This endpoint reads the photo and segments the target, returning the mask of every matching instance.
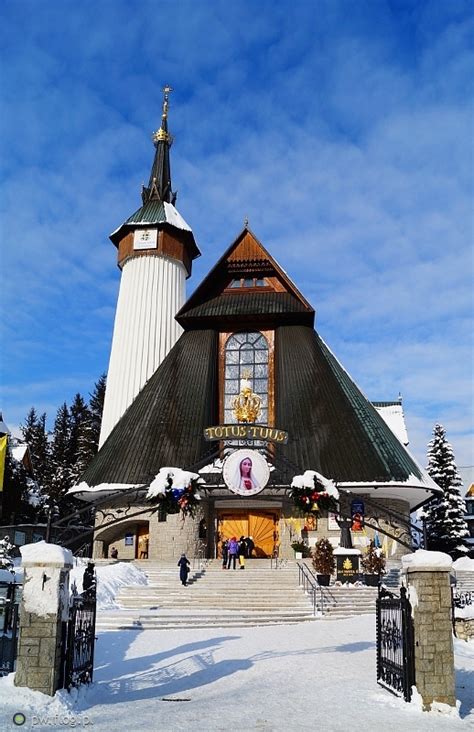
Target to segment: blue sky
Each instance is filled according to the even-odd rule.
[[[175,138],[172,153],[172,183],[178,191],[177,208],[191,226],[202,252],[187,286],[190,294],[243,227],[244,218],[317,310],[317,329],[367,396],[374,400],[394,399],[402,392],[412,451],[423,464],[434,421],[444,423],[459,466],[472,465],[473,180],[472,113],[473,4],[459,0],[322,0],[283,2],[180,0],[166,4],[141,0],[55,0],[6,0],[2,3],[1,104],[2,191],[0,198],[2,241],[2,409],[6,422],[14,429],[33,405],[52,422],[58,406],[78,391],[86,395],[107,368],[119,280],[115,249],[107,236],[140,205],[140,184],[148,179],[153,153],[150,134],[159,124],[163,83],[172,84],[169,127]]]

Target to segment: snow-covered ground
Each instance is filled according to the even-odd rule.
[[[417,698],[409,705],[377,685],[375,678],[375,619],[372,615],[343,620],[319,620],[298,625],[266,626],[240,629],[220,627],[198,629],[101,632],[97,635],[94,683],[70,694],[62,690],[53,698],[13,685],[13,674],[0,680],[0,730],[17,729],[12,717],[19,712],[26,717],[23,730],[63,730],[69,726],[88,727],[98,732],[134,732],[141,729],[163,732],[177,732],[181,730],[255,732],[290,732],[302,730],[333,732],[361,729],[365,732],[438,732],[474,729],[474,642],[455,641],[457,678],[456,695],[459,702],[459,713],[422,712]],[[118,564],[99,568],[99,593],[102,607],[111,607],[117,587],[136,573],[135,582],[143,583],[143,574],[130,565]]]
[[[181,730],[257,732],[302,730],[347,731],[355,728],[370,731],[438,732],[474,728],[474,643],[456,641],[457,697],[460,702],[460,717],[422,712],[418,702],[407,704],[377,685],[375,679],[375,624],[373,616],[360,616],[351,620],[319,621],[299,625],[237,629],[216,628],[180,630],[104,632],[97,636],[94,684],[75,693],[59,692],[53,700],[39,693],[13,687],[13,674],[0,681],[0,730],[15,729],[11,718],[20,711],[27,718],[23,729],[64,729],[63,722],[74,720],[77,727],[88,725],[98,732],[134,732],[140,729],[174,732]]]

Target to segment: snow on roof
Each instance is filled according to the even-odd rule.
[[[388,402],[384,403],[372,402],[377,411],[382,417],[387,425],[403,445],[407,446],[409,442],[402,405],[400,402]]]
[[[439,570],[449,570],[452,568],[453,564],[452,558],[447,554],[442,552],[430,551],[419,549],[416,552],[402,556],[402,566],[403,570],[426,570],[430,571],[438,569]]]
[[[162,202],[164,209],[166,223],[168,223],[176,228],[187,231],[192,231],[191,227],[190,227],[181,215],[173,205],[167,202]],[[135,224],[142,226],[155,226],[160,223],[164,223],[161,220],[157,221],[155,216],[151,220],[147,220],[138,216],[136,221],[133,220],[134,215],[124,223],[128,226]],[[121,224],[118,228],[111,233],[109,237],[112,237],[120,231],[125,224]],[[145,207],[141,207],[136,213],[142,212]]]
[[[191,231],[191,228],[177,210],[172,204],[167,202],[163,202],[165,210],[166,218],[167,222],[178,228],[189,231]]]
[[[101,494],[113,493],[141,487],[145,488],[144,484],[102,483],[95,486],[89,486],[84,480],[82,482],[68,490],[66,495],[72,495],[84,501],[93,500],[94,494],[103,493]]]
[[[73,564],[73,556],[71,551],[58,545],[46,543],[44,540],[30,544],[27,544],[20,547],[22,559],[22,563],[48,563]]]

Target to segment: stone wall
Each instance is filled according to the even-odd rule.
[[[182,514],[171,514],[167,516],[165,521],[159,521],[159,512],[150,512],[148,506],[136,504],[133,508],[133,513],[143,510],[141,515],[130,518],[125,517],[114,525],[107,526],[108,522],[114,517],[120,518],[122,509],[118,501],[104,509],[104,515],[98,514],[96,525],[93,556],[97,559],[102,558],[106,555],[110,557],[110,550],[112,546],[118,549],[118,560],[132,560],[139,556],[137,550],[138,528],[147,528],[149,535],[148,558],[152,560],[160,559],[169,560],[178,559],[183,551],[192,557],[198,554],[198,548],[204,543],[199,540],[199,523],[202,518],[207,518],[208,513],[205,503],[197,513],[194,519],[187,516],[183,521]],[[131,534],[134,542],[128,546],[125,542],[126,534]],[[206,540],[205,552],[207,555],[207,542]]]
[[[452,706],[456,706],[455,689],[454,655],[451,616],[451,593],[449,577],[449,569],[445,570],[432,567],[427,563],[426,567],[415,566],[407,568],[404,580],[409,589],[409,598],[412,606],[414,626],[414,646],[416,687],[423,700],[424,709],[429,710],[434,701]]]
[[[61,626],[58,622],[57,614],[50,614],[40,617],[34,613],[25,612],[22,607],[21,614],[21,627],[18,647],[15,680],[15,686],[26,686],[46,694],[53,695],[58,687],[60,665],[59,660],[61,656]]]
[[[455,618],[455,625],[456,637],[460,639],[465,641],[474,640],[474,618],[465,619],[461,618]]]

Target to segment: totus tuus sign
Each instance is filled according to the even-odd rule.
[[[215,441],[225,439],[268,441],[285,445],[288,441],[288,432],[276,428],[263,425],[247,424],[232,424],[204,428],[204,436],[207,441]]]

